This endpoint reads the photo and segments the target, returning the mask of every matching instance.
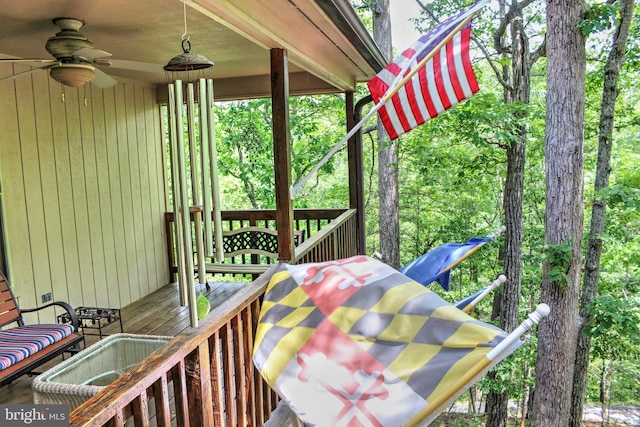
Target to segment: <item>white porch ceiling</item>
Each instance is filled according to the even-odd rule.
[[[215,63],[213,71],[217,99],[233,99],[270,96],[270,48],[280,48],[288,50],[291,94],[322,93],[354,90],[356,82],[368,81],[384,64],[384,59],[347,0],[187,0],[187,25],[193,52],[204,55]],[[80,31],[94,43],[96,48],[111,53],[114,60],[139,61],[162,65],[181,52],[181,37],[184,31],[183,4],[180,0],[0,0],[0,57],[52,58],[44,48],[47,39],[60,30],[51,21],[59,16],[82,19],[86,23]],[[159,66],[157,72],[130,71],[111,67],[102,69],[114,78],[142,81],[154,84],[165,83],[165,75]]]

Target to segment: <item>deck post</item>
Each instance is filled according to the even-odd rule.
[[[356,244],[356,249],[358,254],[366,254],[366,238],[364,199],[364,180],[363,165],[362,142],[362,134],[359,130],[348,140],[348,159],[349,181],[350,208],[357,211],[356,225],[358,238]],[[347,131],[351,130],[359,120],[356,116],[354,104],[354,92],[345,92],[345,110],[347,127]]]
[[[278,255],[280,261],[288,262],[294,259],[293,233],[293,207],[290,190],[291,184],[291,162],[289,108],[289,90],[288,57],[286,50],[274,48],[271,51],[271,78],[274,162],[276,211],[276,224],[278,235]]]

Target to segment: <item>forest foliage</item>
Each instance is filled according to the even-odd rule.
[[[438,245],[449,242],[463,242],[474,236],[488,236],[501,226],[504,214],[502,209],[506,164],[505,147],[511,143],[516,132],[518,109],[526,109],[527,146],[523,214],[522,317],[537,304],[542,276],[542,265],[545,259],[561,256],[561,248],[549,249],[544,246],[545,186],[544,167],[545,97],[545,58],[533,68],[531,99],[529,105],[504,103],[500,85],[480,52],[476,52],[474,63],[481,90],[477,95],[400,138],[398,148],[400,203],[401,264],[405,264]],[[596,200],[606,200],[608,206],[598,296],[590,306],[592,317],[585,331],[593,337],[587,401],[600,402],[603,381],[609,381],[612,403],[640,405],[640,247],[640,96],[640,90],[635,83],[640,77],[640,27],[637,13],[632,27],[626,60],[620,78],[613,143],[610,188],[595,194],[593,188],[598,143],[597,138],[604,63],[610,42],[612,22],[615,18],[615,4],[593,4],[581,30],[588,35],[587,93],[585,135],[585,224],[589,224],[590,204]],[[275,208],[269,99],[220,103],[217,108],[217,137],[224,209]],[[344,95],[291,97],[292,182],[299,180],[346,134]],[[294,208],[331,208],[348,206],[347,154],[345,148],[332,157],[305,187],[302,195],[294,200]],[[493,281],[502,272],[501,239],[496,239],[453,271],[450,293],[432,287],[447,300],[454,301]],[[371,255],[379,249],[377,195],[377,142],[373,118],[364,128],[367,254]],[[499,368],[500,383],[482,382],[477,389],[486,391],[490,387],[507,387],[516,398],[531,381],[536,339],[531,346],[524,346],[510,361]],[[474,24],[481,37],[490,37],[495,29],[489,16]],[[475,316],[488,321],[492,304],[489,298],[476,309]],[[529,24],[542,31],[544,23],[532,16]],[[369,94],[362,84],[355,97],[356,101]],[[423,19],[416,19],[416,26],[422,30]],[[587,242],[588,226],[583,241]]]

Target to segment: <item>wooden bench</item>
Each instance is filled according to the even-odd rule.
[[[264,273],[278,258],[278,241],[277,230],[261,227],[249,226],[223,232],[223,250],[225,259],[230,261],[223,263],[205,263],[206,273],[233,274],[245,274],[258,275]],[[241,257],[243,255],[249,255],[253,257],[266,257],[267,263],[256,263],[253,259],[251,263],[241,262],[235,262],[237,257]],[[296,246],[303,242],[305,235],[304,230],[294,230],[294,245]]]
[[[34,370],[44,363],[66,352],[75,353],[81,349],[80,343],[84,341],[84,336],[78,333],[78,319],[75,312],[71,306],[65,302],[53,302],[40,307],[29,309],[20,309],[6,278],[0,272],[0,387],[5,385],[25,374],[35,374]],[[25,324],[21,313],[34,312],[55,306],[62,307],[68,314],[72,324]]]

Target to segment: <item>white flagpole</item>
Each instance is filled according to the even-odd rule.
[[[437,274],[439,274],[446,271],[451,269],[462,262],[464,260],[477,251],[488,242],[482,242],[477,245],[471,249],[462,256],[454,261],[444,268]],[[491,239],[489,241],[492,241],[506,230],[506,226],[502,226],[488,237]]]
[[[338,144],[337,144],[318,162],[310,172],[293,185],[290,192],[291,198],[295,198],[299,194],[302,189],[302,187],[331,157],[343,146],[346,141],[352,137],[373,114],[374,114],[384,105],[385,101],[381,99],[362,120],[355,125]]]
[[[364,124],[367,120],[381,108],[430,60],[443,47],[469,22],[473,19],[477,12],[473,12],[460,23],[426,56],[403,78],[396,84],[392,86],[366,116],[351,129],[343,139],[318,162],[310,172],[293,185],[290,191],[291,197],[294,198],[300,193],[303,185],[344,145],[346,141],[352,137]]]
[[[466,390],[477,381],[491,368],[502,361],[526,341],[527,334],[544,318],[548,316],[550,312],[549,306],[543,303],[538,305],[535,311],[529,314],[528,319],[526,319],[514,330],[510,333],[484,357],[457,379],[453,384],[434,399],[408,422],[404,425],[408,427],[418,426],[427,426],[449,405]]]
[[[463,308],[461,309],[463,312],[468,314],[484,297],[490,293],[496,288],[502,284],[506,282],[507,279],[505,275],[499,275],[499,277],[488,286],[475,298]]]

